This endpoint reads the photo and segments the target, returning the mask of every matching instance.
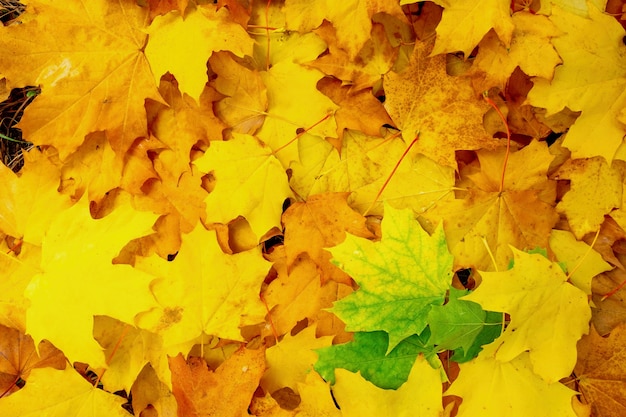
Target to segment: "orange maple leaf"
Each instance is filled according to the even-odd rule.
[[[186,361],[181,354],[169,359],[170,367],[172,374],[172,391],[178,402],[179,416],[192,417],[241,417],[247,414],[247,409],[254,393],[265,370],[265,349],[251,350],[242,347],[223,363],[213,372],[208,368],[203,358],[191,357]]]
[[[23,24],[1,28],[0,47],[3,52],[0,57],[0,68],[13,86],[39,85],[43,92],[26,110],[20,125],[25,137],[37,144],[54,145],[63,160],[80,145],[87,134],[95,131],[106,130],[112,147],[119,154],[124,154],[136,138],[146,134],[145,98],[161,101],[148,62],[143,52],[147,36],[142,30],[148,20],[148,9],[139,7],[134,0],[109,1],[95,0],[88,2],[69,0],[62,3],[47,0],[30,1]]]

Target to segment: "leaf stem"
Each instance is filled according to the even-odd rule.
[[[399,166],[410,150],[413,146],[419,139],[419,131],[402,155],[395,165],[393,169],[387,178],[383,185],[378,192],[376,196],[370,205],[363,214],[363,216],[366,216],[376,203],[385,189],[389,183],[391,179],[399,167]]]
[[[334,112],[330,111],[321,119],[299,133],[292,139],[288,141],[288,142],[274,150],[271,154],[275,155],[282,150],[288,146],[315,127],[320,124],[324,121],[328,119],[333,113]]]

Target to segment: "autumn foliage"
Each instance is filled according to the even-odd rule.
[[[31,0],[0,27],[0,95],[9,100],[11,90],[28,88],[30,101],[16,127],[31,146],[18,173],[0,164],[0,416],[327,416],[626,416],[625,352],[626,334],[626,205],[624,201],[626,110],[625,10],[619,1],[398,0],[217,0]],[[7,130],[0,140],[15,141]]]

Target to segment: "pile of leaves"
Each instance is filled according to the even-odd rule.
[[[605,416],[626,414],[624,371],[626,304],[626,208],[623,191],[626,174],[626,50],[620,1],[457,0],[453,2],[292,0],[195,0],[31,0],[0,28],[0,72],[5,100],[13,89],[37,88],[16,127],[34,147],[23,155],[24,165],[18,173],[0,166],[0,415],[163,416]]]

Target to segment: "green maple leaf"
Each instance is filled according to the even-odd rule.
[[[414,335],[402,341],[390,352],[386,353],[389,342],[388,334],[382,331],[370,332],[359,332],[354,334],[354,340],[348,343],[317,349],[319,358],[314,368],[324,379],[335,384],[335,368],[342,368],[354,372],[360,371],[362,377],[383,389],[398,389],[408,378],[412,367],[418,354],[423,353],[433,368],[438,368],[441,364],[436,355],[436,351],[433,346],[429,344],[430,332],[428,328],[420,335]]]
[[[402,340],[412,335],[421,333],[427,325],[427,317],[432,305],[442,305],[452,276],[453,258],[447,247],[443,229],[440,225],[431,236],[414,220],[411,210],[397,210],[386,204],[384,211],[385,215],[382,224],[383,235],[380,242],[374,242],[348,234],[343,243],[333,248],[329,249],[333,256],[333,261],[359,284],[359,289],[343,299],[335,303],[331,311],[344,321],[348,331],[370,331],[383,330],[389,334],[388,353]]]
[[[460,290],[450,287],[449,302],[442,306],[433,306],[428,315],[428,321],[432,335],[429,341],[432,344],[437,345],[439,350],[455,350],[453,359],[458,362],[464,362],[473,358],[480,352],[481,346],[491,342],[500,335],[502,322],[502,314],[483,310],[479,304],[459,298],[470,293],[468,290]]]

